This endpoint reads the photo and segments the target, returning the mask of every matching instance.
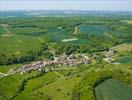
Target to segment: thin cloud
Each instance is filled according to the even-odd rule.
[[[108,0],[110,1],[106,0],[0,0],[0,10],[44,10],[42,9],[51,10],[123,10],[132,11],[132,1],[128,0]]]

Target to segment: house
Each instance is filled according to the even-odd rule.
[[[107,52],[106,56],[108,60],[108,62],[112,63],[111,62],[114,60],[112,58],[114,54],[114,49],[113,48],[111,49]]]

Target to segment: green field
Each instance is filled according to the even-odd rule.
[[[108,30],[106,26],[107,25],[87,25],[83,24],[85,25],[80,25],[79,27],[81,32],[85,33],[86,34],[92,34],[101,35],[106,32],[108,32]]]
[[[132,88],[130,87],[128,87],[124,84],[119,81],[113,79],[109,79],[100,84],[96,87],[95,88],[95,92],[97,100],[131,100],[132,98]]]
[[[117,59],[116,62],[123,64],[132,64],[132,55],[128,55],[130,56],[125,56]]]
[[[15,95],[15,97],[13,97],[13,100],[37,100],[48,100],[43,98],[52,98],[54,100],[62,100],[59,98],[63,98],[63,100],[67,100],[71,99],[72,93],[72,91],[74,87],[74,85],[80,81],[81,77],[77,77],[76,74],[77,74],[76,71],[78,70],[72,71],[72,67],[71,70],[67,71],[51,72],[44,74],[38,77],[29,79],[29,77],[31,77],[35,76],[37,71],[32,71],[34,72],[27,73],[23,75],[18,74],[6,77],[0,79],[0,85],[3,85],[1,86],[0,87],[0,99],[4,99],[4,98],[8,100],[13,96]],[[27,80],[24,85],[24,89],[18,92],[20,86],[23,79]],[[8,87],[7,85],[8,83]],[[69,73],[71,74],[68,74]],[[13,86],[14,85],[16,86]]]
[[[0,76],[1,74],[0,83],[0,100],[72,100],[94,100],[95,98],[93,88],[98,80],[108,77],[112,77],[114,79],[109,79],[100,84],[95,88],[97,100],[132,100],[131,94],[132,90],[126,86],[132,86],[132,79],[131,81],[132,73],[132,56],[130,55],[132,51],[132,46],[131,42],[132,34],[131,35],[132,30],[131,25],[120,21],[122,18],[115,19],[112,17],[105,18],[96,16],[94,17],[90,16],[88,17],[46,17],[38,18],[40,17],[26,18],[1,18],[0,21]],[[54,56],[59,57],[64,54],[69,55],[75,54],[76,55],[80,55],[77,59],[81,58],[81,55],[87,55],[89,58],[89,64],[81,64],[73,66],[58,66],[58,63],[55,67],[61,69],[60,71],[52,71],[44,73],[37,71],[33,71],[22,74],[23,73],[17,73],[13,75],[5,76],[8,71],[17,67],[20,67],[25,64],[29,64],[33,62],[40,61],[50,61],[54,59]],[[116,60],[114,61],[121,64],[109,63],[103,60],[103,59],[110,48],[115,48],[114,56],[111,57]],[[47,67],[49,67],[47,68],[54,67],[51,65]],[[127,85],[125,85],[119,81],[123,82]],[[127,44],[128,41],[131,44]]]
[[[3,27],[0,26],[0,36],[1,36],[6,32]]]
[[[131,42],[126,42],[128,43],[125,43],[118,45],[114,47],[115,51],[117,52],[114,59],[115,59],[115,62],[122,64],[132,64],[132,56],[131,51],[132,53],[132,47]]]
[[[93,25],[87,24],[89,25],[85,24],[83,24],[79,26],[80,30],[83,34],[86,34],[90,36],[91,35],[96,35],[97,37],[102,36],[106,38],[107,39],[114,39],[116,37],[120,37],[120,36],[124,34],[118,31],[114,31],[108,28],[108,26],[104,24],[105,25],[101,25],[97,24],[98,25],[94,24]]]
[[[21,67],[21,64],[15,64],[11,65],[4,65],[0,67],[0,72],[5,73],[6,74],[10,69],[18,67]]]
[[[48,94],[50,96],[55,100],[61,100],[63,97],[63,100],[70,100],[71,98],[72,92],[74,85],[81,79],[77,77],[66,78],[65,76],[65,78],[61,78],[50,84],[44,87],[42,87],[42,88],[37,90],[36,92],[38,92],[43,91],[43,92]]]
[[[56,73],[50,72],[48,73],[37,78],[32,79],[28,81],[27,82],[24,87],[24,91],[23,91],[17,95],[14,99],[15,100],[24,100],[22,99],[27,100],[37,100],[35,99],[40,100],[41,100],[44,94],[48,94],[43,91],[36,92],[37,90],[42,88],[43,87],[47,86],[47,84],[49,84],[55,81],[58,77],[58,75],[54,74]]]
[[[79,82],[83,82],[80,84],[79,85],[79,89],[82,89],[82,92],[89,96],[90,98],[91,96],[89,95],[93,95],[93,85],[99,77],[103,77],[117,74],[118,78],[122,78],[121,79],[126,81],[126,83],[131,84],[130,78],[131,80],[131,74],[127,72],[131,72],[131,66],[129,65],[121,65],[117,66],[105,64],[99,64],[98,68],[96,64],[88,64],[86,65],[81,65],[77,67],[75,66],[73,67],[61,66],[63,70],[61,71],[54,71],[43,74],[37,77],[36,76],[38,72],[39,71],[34,71],[21,75],[20,73],[13,75],[1,78],[0,79],[0,99],[4,99],[8,100],[13,96],[15,95],[16,96],[12,99],[15,100],[24,100],[22,99],[29,100],[53,100],[70,100],[72,97],[74,88],[76,87]],[[11,68],[16,66],[18,65],[13,65],[15,66],[6,66],[0,69],[1,72],[5,72],[5,73]],[[24,88],[22,90],[18,91],[22,83],[22,80],[26,80],[24,84],[23,83]],[[85,92],[87,91],[84,92],[85,89],[89,91]],[[87,76],[84,77],[85,73]],[[86,99],[80,99],[83,100],[88,100]],[[93,99],[87,99],[90,100],[95,100]],[[120,71],[122,70],[126,72],[124,72]],[[111,70],[111,71],[109,70],[110,68]],[[77,92],[81,90],[76,91]],[[106,67],[101,67],[104,66]],[[113,73],[110,72],[112,71]],[[120,88],[120,83],[119,86]],[[49,98],[51,99],[46,99]],[[83,77],[83,81],[82,79]]]
[[[14,54],[18,56],[27,55],[27,52],[32,51],[30,50],[36,51],[40,50],[41,46],[41,43],[45,40],[43,39],[46,35],[47,36],[52,39],[56,42],[59,42],[63,44],[62,40],[67,39],[78,38],[78,40],[65,42],[65,44],[76,45],[87,45],[87,44],[91,46],[94,45],[93,42],[96,43],[97,41],[95,41],[98,37],[98,42],[99,41],[102,43],[104,42],[104,44],[100,44],[103,48],[107,47],[105,45],[111,46],[114,41],[111,41],[111,38],[113,38],[113,35],[109,34],[109,32],[113,32],[113,34],[118,34],[118,32],[116,31],[112,31],[112,30],[107,28],[108,25],[105,23],[102,24],[102,21],[98,21],[98,24],[93,24],[97,22],[95,21],[91,21],[91,24],[84,24],[88,20],[84,18],[78,17],[80,18],[52,18],[48,17],[50,18],[31,18],[33,19],[25,18],[17,19],[11,18],[5,19],[1,19],[0,24],[1,25],[0,28],[0,54],[10,55]],[[73,36],[74,30],[77,26],[81,33],[85,34],[87,36]],[[95,35],[95,37],[90,37],[90,35]],[[110,21],[106,22],[109,23],[110,23]],[[99,47],[95,47],[96,49]],[[103,37],[103,42],[102,40]],[[106,41],[106,45],[105,43]]]
[[[0,100],[6,99],[7,100],[8,100],[19,93],[21,89],[22,83],[23,80],[27,80],[31,78],[35,77],[40,74],[37,72],[39,71],[33,71],[35,72],[27,73],[26,73],[22,75],[19,74],[7,76],[7,77],[0,78]]]
[[[35,51],[40,49],[41,45],[41,43],[39,39],[35,37],[28,36],[18,35],[14,35],[16,36],[6,37],[1,37],[0,40],[0,48],[1,46],[0,53],[3,54],[8,55],[15,54],[19,56],[21,55],[25,55],[27,52],[32,50]]]

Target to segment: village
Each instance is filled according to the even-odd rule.
[[[15,68],[9,71],[8,74],[10,74],[21,73],[21,74],[35,70],[39,70],[41,72],[46,72],[44,73],[51,71],[61,70],[61,68],[60,68],[52,67],[54,66],[64,66],[62,65],[66,66],[70,66],[69,67],[74,65],[83,64],[88,64],[89,62],[89,57],[85,55],[76,55],[72,54],[70,55],[63,55],[58,57],[54,57],[54,59],[52,60],[46,60],[34,62],[30,64],[25,64],[23,65],[19,68]],[[46,67],[51,66],[50,68],[48,68]]]
[[[60,56],[57,56],[57,58],[54,54],[54,59],[52,60],[44,59],[46,60],[33,62],[29,64],[24,64],[18,68],[16,68],[16,67],[9,70],[7,74],[6,74],[2,76],[6,76],[18,73],[23,74],[27,72],[31,72],[32,71],[37,70],[41,72],[46,73],[50,71],[60,71],[62,70],[61,66],[64,66],[71,67],[75,65],[84,64],[89,64],[91,61],[91,59],[95,59],[99,56],[94,53],[92,57],[88,57],[88,55],[84,54],[76,54],[66,55],[64,54]],[[103,57],[103,60],[107,61],[108,63],[112,63],[114,60],[112,58],[114,54],[114,49],[110,49],[109,52],[108,50],[106,54],[104,59]],[[57,67],[60,66],[59,68]]]

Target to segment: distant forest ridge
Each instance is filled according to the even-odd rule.
[[[86,11],[84,10],[28,10],[30,11],[26,10],[19,10],[15,11],[0,11],[0,18],[3,18],[8,17],[6,18],[13,17],[59,17],[57,16],[61,17],[61,16],[63,17],[72,16],[70,17],[75,16],[85,16],[83,17],[88,16],[102,16],[100,17],[107,16],[113,16],[117,17],[122,16],[120,17],[125,17],[127,16],[132,17],[132,11],[105,11],[99,10],[101,11],[91,10]]]

